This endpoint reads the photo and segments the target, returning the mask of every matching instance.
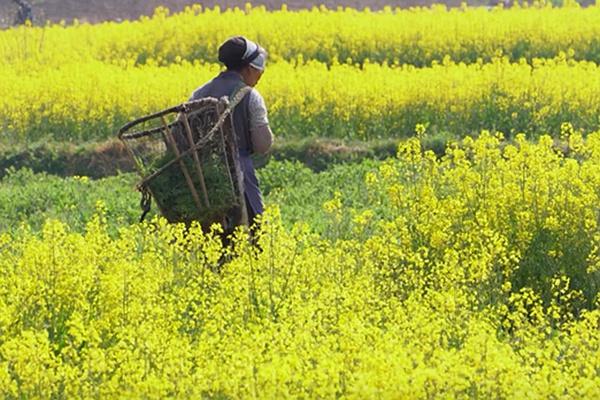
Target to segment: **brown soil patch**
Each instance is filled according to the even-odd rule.
[[[107,20],[115,20],[136,19],[142,15],[151,15],[157,6],[166,6],[173,12],[181,11],[187,6],[194,4],[201,4],[205,7],[213,7],[218,4],[221,8],[242,7],[249,1],[245,0],[195,0],[74,0],[29,0],[34,12],[34,16],[38,22],[47,20],[56,21],[64,20],[68,22],[75,18],[83,21],[96,22]],[[322,4],[330,8],[345,6],[361,9],[368,7],[372,9],[380,9],[387,5],[395,7],[428,6],[435,2],[443,2],[451,6],[460,6],[461,0],[434,1],[430,0],[309,0],[289,0],[285,1],[273,0],[255,0],[250,2],[254,5],[264,5],[270,9],[278,9],[283,4],[287,4],[290,9],[308,8]],[[17,8],[15,3],[11,0],[5,0],[0,3],[0,24],[6,26],[13,22]],[[487,4],[487,0],[471,0],[468,4]]]
[[[94,171],[101,176],[113,175],[118,171],[126,172],[134,170],[134,164],[125,146],[121,141],[116,140],[112,140],[101,144],[79,160],[83,170]]]

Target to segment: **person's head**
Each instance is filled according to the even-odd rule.
[[[264,71],[266,62],[267,54],[265,50],[255,43],[241,36],[237,36],[229,39],[222,44],[219,48],[218,59],[231,71],[235,71],[239,73],[246,84],[250,86],[255,86],[260,79]]]

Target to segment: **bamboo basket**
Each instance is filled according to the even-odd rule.
[[[123,142],[134,161],[141,179],[136,188],[142,193],[142,220],[150,208],[151,198],[155,201],[162,215],[171,223],[183,222],[188,225],[197,220],[205,229],[216,223],[221,223],[226,232],[238,225],[249,225],[243,186],[243,176],[240,166],[236,136],[231,116],[234,108],[250,89],[245,87],[235,95],[231,102],[225,97],[220,99],[206,98],[182,104],[135,120],[123,126],[118,133],[119,139]]]

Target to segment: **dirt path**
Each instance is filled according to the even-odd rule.
[[[243,7],[247,0],[147,0],[28,0],[33,8],[35,18],[39,21],[46,20],[59,21],[63,19],[69,22],[74,18],[91,22],[98,22],[104,20],[135,19],[142,15],[150,15],[157,6],[164,5],[173,11],[179,11],[188,5],[200,3],[206,7],[212,7],[217,4],[224,8],[237,6]],[[321,4],[333,8],[339,5],[348,6],[361,9],[368,6],[375,10],[386,5],[406,7],[418,5],[428,5],[434,2],[433,0],[288,0],[284,1],[274,0],[252,0],[252,5],[265,5],[270,8],[279,8],[285,3],[291,9],[305,8]],[[0,0],[0,19],[5,25],[14,20],[17,8],[13,0]],[[444,2],[451,6],[456,6],[460,4],[460,0],[440,0],[436,2]],[[487,0],[470,0],[469,4],[487,4]]]

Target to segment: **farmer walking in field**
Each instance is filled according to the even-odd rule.
[[[253,153],[264,154],[270,149],[273,142],[273,135],[268,121],[266,105],[262,97],[254,87],[260,80],[265,69],[267,54],[265,50],[257,44],[241,36],[229,38],[220,46],[218,52],[218,59],[226,66],[226,70],[210,81],[194,91],[190,101],[208,97],[220,98],[224,96],[231,98],[242,88],[249,86],[253,88],[241,101],[235,108],[232,117],[238,145],[240,163],[243,176],[245,199],[248,212],[248,220],[251,225],[255,222],[255,218],[263,213],[263,201],[251,156]]]

